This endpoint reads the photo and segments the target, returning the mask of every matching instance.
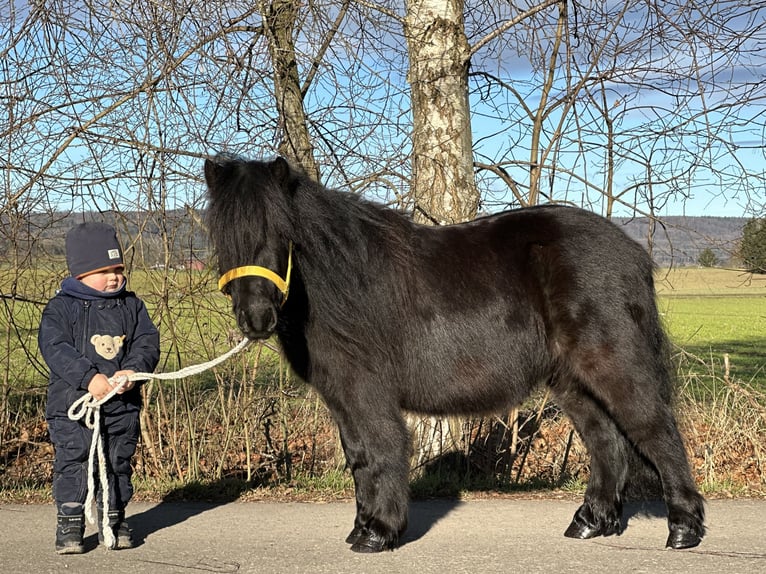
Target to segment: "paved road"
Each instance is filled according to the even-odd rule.
[[[708,505],[708,534],[700,547],[682,552],[663,549],[667,531],[660,507],[629,508],[624,515],[629,526],[622,536],[582,541],[566,539],[561,535],[577,506],[575,502],[548,500],[480,500],[465,502],[443,501],[415,502],[410,511],[410,527],[399,550],[375,555],[360,555],[350,552],[343,540],[351,527],[354,510],[352,502],[321,504],[293,503],[230,503],[219,505],[188,503],[134,503],[128,509],[140,545],[135,549],[109,552],[97,546],[95,531],[91,525],[86,532],[87,553],[76,556],[57,556],[53,549],[54,512],[51,505],[0,505],[0,573],[33,574],[49,572],[120,574],[192,574],[200,572],[230,573],[393,574],[513,573],[630,573],[755,574],[766,572],[766,500],[711,501]]]

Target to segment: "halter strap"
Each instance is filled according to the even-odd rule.
[[[219,290],[223,291],[223,288],[230,282],[235,279],[248,276],[253,276],[262,277],[271,281],[280,291],[283,295],[282,305],[284,305],[288,297],[292,267],[292,258],[293,246],[291,241],[289,246],[288,257],[288,265],[285,279],[283,279],[276,273],[268,269],[261,266],[250,265],[233,268],[222,275],[219,280],[218,285]]]

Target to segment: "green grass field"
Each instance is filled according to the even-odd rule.
[[[660,311],[672,341],[686,358],[691,372],[723,375],[724,357],[728,353],[731,378],[766,390],[766,275],[755,275],[736,270],[707,268],[658,269],[656,280]],[[226,340],[226,333],[233,330],[234,322],[229,310],[229,302],[214,289],[213,281],[205,274],[183,273],[165,278],[161,273],[139,271],[131,274],[130,287],[142,295],[160,328],[166,353],[161,370],[175,369],[179,362],[185,365],[200,362],[226,350],[233,344]],[[42,306],[16,301],[6,301],[6,313],[0,313],[0,349],[5,348],[5,370],[10,374],[9,381],[15,381],[25,388],[45,385],[47,372],[37,356],[36,331]],[[32,299],[44,302],[55,290],[60,280],[55,274],[34,270],[35,281],[27,281],[24,275],[19,279],[22,294]],[[0,288],[7,293],[13,275],[7,268],[0,275]],[[14,317],[10,324],[8,314]]]
[[[686,353],[690,371],[699,373],[712,371],[719,376],[725,375],[725,355],[729,355],[730,377],[766,391],[766,276],[749,274],[737,270],[680,268],[658,271],[656,279],[660,310],[672,341]]]
[[[277,352],[265,347],[254,347],[212,371],[176,382],[146,384],[146,423],[137,478],[150,496],[231,497],[231,485],[250,491],[255,484],[284,486],[294,493],[303,479],[308,490],[322,495],[353,492],[348,474],[338,471],[343,466],[334,427],[317,397],[285,374]],[[764,492],[762,473],[766,375],[766,276],[755,276],[736,271],[684,268],[658,271],[656,281],[660,311],[679,360],[684,429],[693,453],[692,463],[708,492]],[[31,489],[47,500],[50,496],[50,454],[43,418],[47,371],[38,353],[36,337],[42,306],[61,279],[36,268],[18,278],[20,298],[4,298],[0,320],[0,357],[3,418],[0,425],[0,471],[0,496],[27,498]],[[230,349],[238,336],[228,300],[215,290],[214,279],[207,273],[164,273],[132,272],[129,285],[143,297],[162,334],[163,355],[159,373],[208,360]],[[585,460],[583,448],[573,447],[571,457],[566,437],[572,428],[554,416],[542,440],[506,472],[522,476],[527,488],[540,488],[563,476],[555,461],[568,460],[567,474],[580,491]],[[426,496],[445,492],[441,485],[422,480],[413,484],[413,491]],[[0,293],[8,293],[16,274],[0,266]],[[496,479],[465,487],[463,473],[454,491],[492,488]],[[729,378],[724,377],[724,356],[729,356]],[[206,486],[197,492],[195,484]]]

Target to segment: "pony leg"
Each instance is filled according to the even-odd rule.
[[[697,546],[705,534],[704,519],[704,501],[694,483],[682,439],[669,406],[657,401],[655,410],[649,410],[651,418],[643,418],[630,411],[630,405],[624,405],[615,411],[615,417],[637,449],[641,453],[654,465],[660,476],[664,497],[668,510],[669,535],[665,546],[677,549],[688,548]]]
[[[556,401],[571,420],[586,445],[591,460],[590,475],[583,503],[576,512],[571,523],[564,533],[565,537],[585,539],[622,533],[622,495],[627,479],[631,446],[602,407],[584,392],[578,390],[577,384],[570,384],[562,391],[562,385],[553,386]]]
[[[337,409],[333,409],[339,426],[345,455],[355,483],[356,513],[353,529],[346,539],[354,552],[371,553],[395,548],[407,525],[409,491],[408,487],[410,439],[406,425],[400,412],[380,413],[356,412],[353,417],[342,413]]]
[[[628,357],[623,363],[631,366],[623,370],[615,369],[609,374],[603,373],[597,383],[581,379],[584,385],[592,385],[588,389],[595,400],[612,419],[631,445],[655,468],[659,475],[668,512],[669,535],[665,546],[677,549],[693,547],[699,544],[705,532],[704,523],[704,501],[693,481],[683,442],[668,402],[662,396],[659,381],[667,377],[667,373],[649,372],[636,361],[630,361]]]

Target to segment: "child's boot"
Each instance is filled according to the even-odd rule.
[[[111,549],[129,549],[134,547],[134,542],[132,536],[132,532],[127,523],[124,510],[110,510],[107,515],[109,527],[114,534],[115,544]],[[105,544],[102,527],[102,511],[99,507],[98,512],[98,538],[100,544]]]
[[[55,548],[57,554],[82,554],[84,550],[83,538],[85,526],[83,505],[78,503],[64,503],[58,508]]]
[[[131,529],[130,529],[125,517],[125,512],[124,509],[120,511],[114,511],[109,513],[109,522],[113,529],[115,536],[117,549],[129,549],[134,547],[134,542]]]

